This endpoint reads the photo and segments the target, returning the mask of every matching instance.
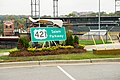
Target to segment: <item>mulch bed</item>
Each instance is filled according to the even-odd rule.
[[[25,56],[23,57],[28,56],[36,56],[47,55],[51,55],[64,54],[77,53],[87,52],[86,51],[85,49],[81,49],[75,48],[73,49],[61,49],[49,51],[45,51],[35,52],[23,51],[15,52],[11,52],[9,56],[12,57],[16,57]]]

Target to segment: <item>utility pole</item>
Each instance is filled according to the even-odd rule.
[[[101,17],[100,12],[100,0],[99,1],[99,31],[100,29],[100,15]]]

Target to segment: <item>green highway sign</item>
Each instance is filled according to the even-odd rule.
[[[66,32],[64,27],[59,28],[57,27],[33,27],[35,28],[30,28],[31,38],[32,42],[38,42],[51,41],[61,41],[66,40]]]

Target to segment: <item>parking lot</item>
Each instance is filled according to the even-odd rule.
[[[0,80],[120,80],[120,63],[85,63],[87,64],[81,63],[83,64],[76,64],[62,65],[58,65],[50,66],[52,65],[46,66],[37,66],[17,67],[1,68],[0,69]]]

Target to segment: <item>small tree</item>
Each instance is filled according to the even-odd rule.
[[[66,45],[69,45],[73,46],[73,41],[74,43],[73,38],[71,32],[70,33],[68,30],[67,35]]]
[[[21,37],[18,41],[18,47],[17,45],[18,49],[22,50],[26,50],[29,46],[29,42],[25,37]]]
[[[79,48],[79,40],[78,36],[75,35],[74,38],[74,48]]]
[[[78,36],[75,35],[74,38],[74,43],[79,44],[79,40]]]
[[[73,39],[74,40],[72,36],[72,35],[69,36],[68,45],[74,46],[73,45],[73,41],[74,43]]]

